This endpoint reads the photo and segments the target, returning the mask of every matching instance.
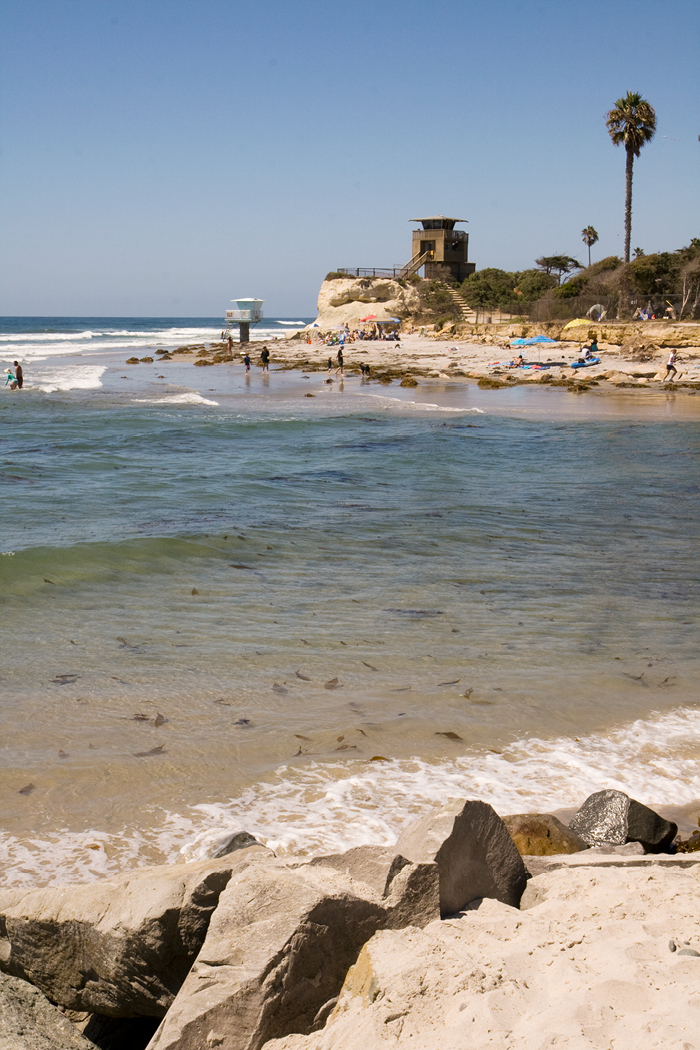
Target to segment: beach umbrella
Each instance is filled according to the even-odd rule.
[[[513,346],[528,346],[540,344],[553,344],[558,341],[545,336],[539,335],[538,336],[525,339],[526,338],[518,338],[511,340],[510,345]]]
[[[359,320],[362,322],[373,320],[377,319],[377,315],[372,314],[362,318]]]
[[[590,319],[583,318],[579,318],[571,321],[565,325],[563,330],[570,329],[582,325],[587,325],[591,324]]]

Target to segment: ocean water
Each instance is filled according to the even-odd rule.
[[[0,399],[0,602],[3,630],[0,719],[0,883],[13,886],[88,879],[135,864],[202,856],[229,830],[244,827],[282,852],[304,853],[393,840],[405,821],[439,799],[482,797],[503,813],[576,806],[594,789],[617,786],[650,804],[691,806],[700,800],[700,710],[697,687],[699,445],[698,422],[666,405],[663,415],[637,418],[581,412],[582,398],[555,391],[544,409],[536,391],[505,392],[520,408],[508,413],[498,390],[476,399],[474,388],[399,390],[347,383],[344,393],[298,375],[242,376],[225,367],[171,371],[163,382],[145,371],[123,376],[123,347],[63,353],[49,340],[44,362],[26,352],[27,387]],[[147,351],[178,325],[134,318],[128,338]],[[35,381],[41,367],[65,370],[66,386]],[[106,341],[109,324],[75,324],[80,340],[89,329]],[[25,346],[39,344],[37,326],[24,332]],[[102,369],[89,386],[81,369]]]

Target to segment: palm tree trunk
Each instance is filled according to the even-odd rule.
[[[588,243],[588,251],[589,265],[589,269],[591,265],[591,245],[592,244]]]
[[[634,151],[628,148],[626,159],[626,179],[625,202],[625,233],[624,262],[629,264],[630,260],[631,234],[632,208],[632,187],[633,169]]]

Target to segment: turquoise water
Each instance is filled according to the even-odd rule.
[[[0,590],[3,628],[0,784],[6,883],[89,877],[120,865],[195,853],[232,825],[243,824],[280,848],[301,850],[390,839],[411,813],[445,794],[479,794],[504,811],[575,803],[599,786],[622,786],[649,802],[691,803],[700,797],[697,674],[699,432],[696,422],[566,417],[566,413],[499,414],[497,400],[476,413],[468,387],[438,408],[400,400],[374,386],[346,397],[299,397],[300,379],[278,375],[252,393],[194,394],[192,404],[119,391],[120,370],[110,368],[98,389],[7,396],[0,402],[2,523]]]

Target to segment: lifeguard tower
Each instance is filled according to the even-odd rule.
[[[468,221],[439,215],[409,220],[422,223],[422,228],[414,230],[412,234],[412,262],[409,267],[421,260],[414,271],[424,265],[424,276],[428,279],[437,279],[449,277],[460,283],[476,269],[475,264],[468,262],[468,248],[469,236],[467,232],[455,229],[455,224]]]
[[[262,307],[264,300],[252,298],[243,298],[230,301],[236,305],[236,309],[226,310],[225,320],[227,329],[238,327],[239,331],[239,340],[241,344],[250,342],[250,325],[258,323],[263,318]]]

